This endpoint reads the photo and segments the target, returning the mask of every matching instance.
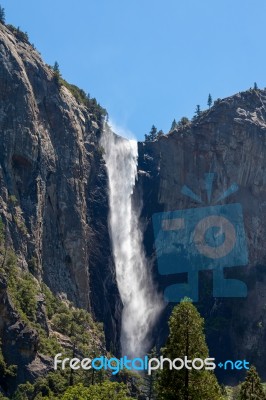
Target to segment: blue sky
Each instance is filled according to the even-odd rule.
[[[225,97],[253,86],[255,80],[261,89],[266,86],[266,54],[265,50],[266,28],[265,20],[266,12],[266,0],[103,0],[47,0],[43,1],[29,0],[0,0],[0,4],[6,9],[7,22],[15,25],[28,32],[30,39],[38,49],[47,63],[52,65],[57,59],[64,79],[79,86],[94,97],[108,110],[111,120],[119,127],[120,131],[130,131],[140,140],[150,129],[152,124],[167,132],[174,118],[179,119],[183,116],[192,117],[197,104],[201,105],[202,109],[206,108],[208,94],[211,93],[213,99]]]

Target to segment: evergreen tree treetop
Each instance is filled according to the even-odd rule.
[[[56,73],[60,73],[60,70],[59,65],[57,61],[56,60],[53,67],[53,71]]]
[[[251,366],[246,375],[245,381],[244,382],[241,386],[239,399],[242,400],[266,400],[266,398],[260,378],[254,366]]]
[[[61,75],[59,65],[57,61],[55,61],[53,68],[54,77],[55,81],[57,84],[58,85],[60,86],[60,81]]]
[[[209,94],[207,103],[210,109],[210,107],[211,107],[213,102],[211,94]]]
[[[201,110],[200,105],[197,105],[196,108],[195,113],[198,118],[201,114]]]
[[[182,117],[179,122],[178,124],[181,126],[183,126],[188,125],[190,121],[189,120],[187,117]]]
[[[177,123],[175,119],[174,119],[171,125],[171,127],[170,131],[175,130],[173,129],[177,128]]]
[[[145,134],[145,141],[154,141],[157,137],[158,136],[157,129],[155,126],[156,125],[152,125],[151,129],[149,133],[150,134]]]
[[[208,348],[205,340],[204,331],[204,320],[200,315],[190,299],[185,298],[179,305],[175,306],[169,319],[169,336],[165,346],[162,350],[163,357],[173,360],[177,358],[184,360],[185,357],[190,360],[197,358],[203,359],[208,358]],[[199,370],[183,368],[179,370],[164,368],[159,373],[157,385],[158,399],[163,400],[222,400],[221,391],[215,376],[212,371],[203,368]]]
[[[197,354],[204,358],[208,357],[208,350],[203,332],[204,320],[200,315],[190,299],[185,297],[173,310],[169,320],[169,329],[170,333],[168,339],[166,347],[166,352],[170,351],[171,356],[180,357],[186,356],[189,358],[197,357]]]
[[[154,124],[153,126],[152,124],[152,126],[151,130],[149,134],[150,134],[151,140],[155,140],[157,135],[157,129]]]
[[[0,23],[5,24],[5,10],[0,4]]]

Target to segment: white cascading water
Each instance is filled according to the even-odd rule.
[[[109,183],[109,204],[110,208],[109,219],[109,228],[112,240],[113,253],[115,262],[117,283],[123,305],[121,337],[121,344],[122,356],[126,355],[131,358],[144,356],[149,347],[149,334],[162,308],[162,301],[154,287],[144,252],[142,241],[143,237],[139,224],[139,210],[135,210],[132,203],[133,190],[137,176],[137,163],[138,155],[137,142],[133,140],[128,140],[114,134],[106,124],[101,141],[104,151],[104,157],[107,168]]]

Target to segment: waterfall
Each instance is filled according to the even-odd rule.
[[[128,140],[114,134],[106,124],[101,140],[101,144],[104,149],[104,157],[107,168],[109,184],[109,227],[115,264],[117,283],[123,305],[121,336],[121,346],[122,354],[132,358],[142,356],[149,348],[149,334],[162,308],[162,302],[154,287],[143,248],[143,236],[139,224],[139,216],[140,210],[135,209],[132,203],[132,196],[137,176],[137,165],[138,153],[137,142],[133,140]]]

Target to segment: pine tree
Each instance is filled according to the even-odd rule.
[[[53,71],[56,73],[60,74],[60,72],[59,65],[57,61],[56,60],[53,67]]]
[[[5,24],[5,10],[1,5],[0,8],[0,23]]]
[[[208,357],[208,350],[203,331],[204,321],[193,304],[189,299],[184,299],[181,303],[174,308],[169,320],[169,328],[170,332],[166,345],[162,350],[163,357],[172,360],[176,358],[184,359],[185,355],[190,360],[197,358],[204,359]],[[212,371],[203,369],[199,370],[185,368],[178,370],[165,368],[159,372],[157,384],[158,399],[163,400],[218,400],[222,399],[221,391],[215,376]]]
[[[211,94],[209,94],[207,103],[210,109],[210,107],[211,107],[213,102]]]
[[[189,124],[189,119],[186,117],[182,117],[178,123],[178,126],[185,126]]]
[[[157,129],[153,124],[151,130],[149,133],[150,134],[145,134],[145,141],[154,141],[157,137],[158,136],[157,131]]]
[[[54,77],[54,78],[57,84],[59,84],[61,75],[59,65],[57,61],[56,60],[53,67]]]
[[[257,90],[258,88],[258,86],[256,82],[254,82],[254,90]]]
[[[254,366],[251,366],[250,370],[247,373],[246,378],[244,382],[241,386],[239,399],[242,400],[265,400],[266,398],[260,378]]]
[[[151,130],[149,134],[152,141],[154,141],[156,139],[157,135],[157,129],[153,124]]]
[[[197,105],[196,108],[195,113],[197,118],[198,117],[201,115],[201,110],[200,105]]]
[[[170,131],[173,131],[176,127],[177,129],[177,123],[175,119],[174,119],[171,125],[171,127]]]

